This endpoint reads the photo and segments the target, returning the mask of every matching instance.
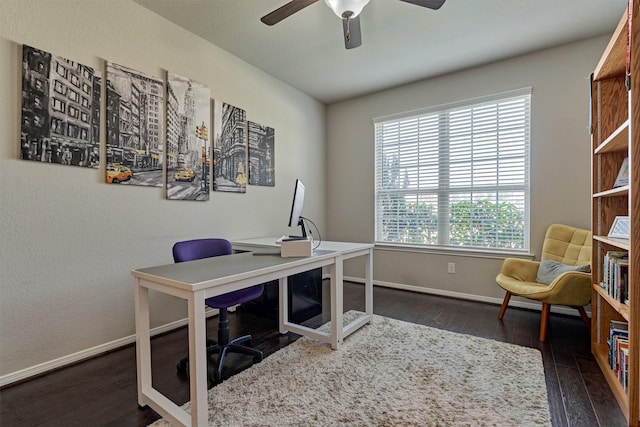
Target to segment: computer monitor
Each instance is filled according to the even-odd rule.
[[[306,229],[304,223],[304,219],[301,214],[303,209],[304,201],[305,187],[302,182],[298,179],[296,179],[293,198],[290,215],[288,226],[291,227],[296,227],[300,226],[302,231],[302,236],[289,236],[294,237],[307,238],[307,234]]]

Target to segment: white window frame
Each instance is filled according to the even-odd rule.
[[[453,251],[528,254],[530,247],[530,163],[531,87],[374,119],[375,134],[375,244]],[[501,235],[497,222],[488,217],[493,230],[490,239],[481,241],[472,231],[467,243],[456,232],[451,213],[452,199],[460,202],[456,208],[458,213],[466,201],[472,208],[468,213],[469,220],[479,200],[494,210],[487,211],[497,217],[499,210],[498,203],[507,202],[508,208],[516,212],[520,222],[514,230],[515,238]],[[404,206],[412,207],[404,211]]]

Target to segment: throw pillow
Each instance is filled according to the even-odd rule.
[[[569,271],[590,272],[590,265],[584,265],[574,266],[565,264],[549,259],[542,259],[537,274],[536,281],[540,283],[549,284],[556,278],[563,273]]]

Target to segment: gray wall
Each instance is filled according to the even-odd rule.
[[[64,357],[67,361],[91,351],[99,351],[126,341],[134,334],[133,283],[129,270],[172,262],[171,245],[178,240],[207,236],[242,238],[284,234],[294,230],[286,228],[295,178],[302,178],[307,187],[305,213],[325,229],[325,109],[324,105],[128,0],[3,0],[0,4],[0,171],[0,225],[0,384],[5,375]],[[104,70],[106,59],[164,79],[168,70],[210,86],[212,97],[245,109],[249,120],[274,127],[276,139],[276,187],[248,186],[246,194],[212,192],[209,202],[168,201],[160,188],[109,185],[104,182],[104,163],[100,171],[19,160],[21,85],[21,47],[22,43]],[[162,325],[186,317],[186,304],[154,293],[152,303],[152,326]]]
[[[515,58],[330,105],[327,111],[328,174],[327,178],[329,238],[372,242],[374,238],[374,118],[396,113],[429,107],[524,87],[532,87],[531,165],[531,251],[538,257],[546,228],[552,223],[565,223],[584,228],[590,227],[590,136],[588,130],[589,98],[589,77],[608,41],[608,36],[585,41]],[[495,283],[495,277],[500,268],[503,257],[483,253],[463,254],[441,251],[398,250],[393,248],[377,248],[374,257],[374,277],[377,283],[421,291],[499,302],[504,294]],[[455,262],[457,273],[447,274],[447,262]],[[358,274],[354,267],[345,274]]]

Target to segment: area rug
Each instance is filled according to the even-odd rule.
[[[346,339],[340,350],[334,351],[326,344],[304,337],[209,390],[209,426],[551,426],[551,421],[541,355],[538,350],[414,324],[375,315],[372,322]],[[157,427],[171,426],[167,420],[160,420],[151,425]],[[344,321],[359,313],[347,312]]]

